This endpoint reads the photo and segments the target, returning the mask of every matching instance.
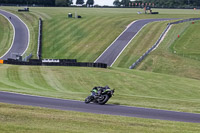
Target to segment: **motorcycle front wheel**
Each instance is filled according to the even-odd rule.
[[[91,96],[88,96],[85,100],[85,102],[86,104],[90,103],[92,99]]]

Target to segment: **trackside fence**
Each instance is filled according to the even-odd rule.
[[[86,67],[94,67],[103,68],[107,68],[107,64],[99,63],[82,62],[77,62],[77,60],[75,59],[42,59],[44,60],[38,59],[29,59],[29,62],[16,60],[17,59],[7,59],[9,60],[4,60],[3,63],[4,64],[21,65],[31,65],[48,66],[69,66]]]
[[[23,61],[27,61],[32,58],[32,53],[31,53],[23,59]]]
[[[143,61],[145,57],[157,47],[161,40],[164,35],[172,24],[177,24],[191,21],[200,20],[200,18],[189,18],[191,19],[187,19],[174,22],[170,23],[169,22],[166,28],[159,38],[153,46],[149,49],[135,62],[128,68],[130,69],[134,69],[137,65]]]
[[[41,59],[42,57],[42,24],[43,26],[42,20],[43,19],[39,18],[39,24],[38,37],[38,44],[37,55],[38,59]]]

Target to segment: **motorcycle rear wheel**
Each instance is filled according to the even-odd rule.
[[[107,95],[103,95],[101,96],[102,98],[98,100],[98,102],[100,105],[104,105],[109,99],[110,97]]]

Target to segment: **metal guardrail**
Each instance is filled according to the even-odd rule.
[[[23,61],[27,61],[32,58],[32,53],[31,53],[23,59]]]
[[[38,59],[41,59],[42,55],[42,20],[43,19],[39,18],[39,24],[38,37],[38,44],[37,55]]]
[[[174,22],[168,24],[177,24],[191,21],[200,20],[200,18],[189,18],[191,19],[187,19]]]
[[[153,46],[149,49],[135,62],[128,68],[130,69],[134,69],[145,57],[157,47],[161,40],[164,35],[172,24],[177,24],[191,21],[200,20],[200,18],[189,18],[191,19],[187,19],[174,22],[170,23],[169,22],[166,28],[159,38]]]

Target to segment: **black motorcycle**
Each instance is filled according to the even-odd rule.
[[[89,96],[85,99],[85,103],[87,104],[91,102],[97,103],[101,105],[104,105],[114,94],[114,88],[113,90],[109,89],[106,90],[105,90],[99,95],[95,94],[97,93],[92,91],[91,95]]]

